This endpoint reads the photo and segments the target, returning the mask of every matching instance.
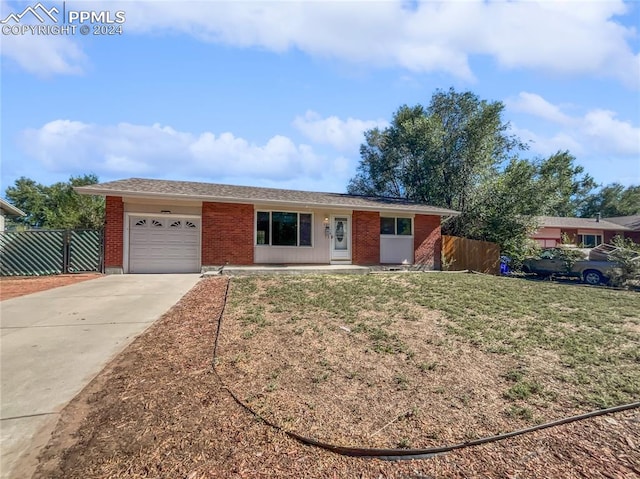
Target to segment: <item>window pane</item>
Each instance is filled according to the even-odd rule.
[[[256,237],[256,244],[261,245],[269,244],[269,212],[257,212],[256,229],[257,232]]]
[[[380,217],[380,234],[387,234],[394,235],[395,233],[395,218],[384,217]]]
[[[300,246],[312,246],[312,214],[300,214]]]
[[[412,235],[411,220],[410,218],[397,218],[397,234],[400,235]]]
[[[273,212],[272,215],[272,245],[281,246],[296,246],[297,242],[297,213]]]
[[[592,248],[601,244],[602,242],[602,235],[584,234],[586,235],[578,235],[578,243],[587,248]]]

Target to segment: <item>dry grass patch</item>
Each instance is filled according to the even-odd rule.
[[[630,402],[640,394],[638,335],[624,325],[639,322],[640,298],[632,293],[593,290],[589,302],[562,287],[474,275],[396,275],[241,278],[233,279],[220,342],[219,369],[226,383],[258,413],[292,431],[336,444],[372,447],[426,447],[464,441],[607,406]],[[598,311],[606,311],[606,318],[593,318]]]

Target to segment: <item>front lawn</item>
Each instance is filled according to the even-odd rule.
[[[292,276],[235,278],[232,283],[222,333],[218,364],[224,381],[261,415],[291,430],[337,444],[376,447],[426,447],[472,439],[600,408],[637,401],[640,395],[640,297],[637,293],[531,282],[471,274],[398,274],[358,276]]]

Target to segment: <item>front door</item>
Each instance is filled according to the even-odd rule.
[[[331,241],[331,261],[351,261],[351,238],[350,217],[345,215],[343,216],[332,216]]]

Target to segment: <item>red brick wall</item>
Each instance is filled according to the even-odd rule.
[[[622,231],[611,231],[605,230],[603,233],[603,242],[606,243],[611,243],[612,239],[616,236],[622,236],[624,235]]]
[[[578,229],[561,229],[561,238],[559,243],[562,243],[562,239],[565,235],[568,237],[571,244],[577,244],[578,239],[577,237],[578,233]]]
[[[253,251],[254,225],[254,205],[242,204],[203,202],[202,209],[202,266],[227,265],[248,265],[253,264],[254,258]]]
[[[360,265],[372,265],[379,264],[380,260],[380,216],[378,212],[360,211],[353,211],[352,221],[353,223],[353,238],[352,242],[353,246],[353,263]]]
[[[635,242],[635,243],[640,244],[640,231],[625,231],[624,233],[624,237],[630,239]]]
[[[414,221],[414,264],[420,265],[428,269],[441,270],[441,252],[442,246],[440,216],[416,215]]]
[[[104,264],[105,268],[123,268],[124,217],[124,204],[121,197],[107,196],[105,206],[105,229]]]

